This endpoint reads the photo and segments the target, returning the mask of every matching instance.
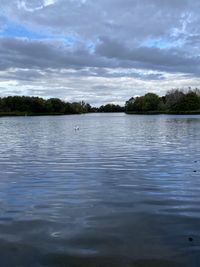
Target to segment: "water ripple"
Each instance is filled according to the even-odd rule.
[[[200,182],[199,178],[200,166],[199,134],[200,130],[200,116],[128,116],[124,114],[95,114],[79,116],[0,118],[0,208],[0,255],[4,262],[4,267],[17,266],[110,266],[200,266]],[[74,132],[74,125],[79,125],[80,131]]]

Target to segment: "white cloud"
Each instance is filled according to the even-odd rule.
[[[43,6],[46,6],[44,7],[49,6],[54,4],[58,1],[54,0],[43,0]]]
[[[123,102],[132,95],[140,95],[148,91],[153,91],[163,95],[169,88],[193,86],[198,87],[200,68],[200,2],[196,0],[139,0],[68,0],[20,0],[0,0],[1,8],[0,24],[2,28],[12,23],[23,26],[28,32],[45,33],[49,38],[37,40],[29,38],[16,38],[15,33],[8,30],[8,36],[2,34],[0,41],[0,55],[1,59],[0,66],[0,94],[4,95],[18,92],[20,94],[38,94],[44,97],[57,96],[66,99],[74,99],[81,98],[92,103],[103,103],[107,101]]]

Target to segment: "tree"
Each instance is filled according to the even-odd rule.
[[[127,112],[135,110],[134,109],[134,105],[135,99],[136,98],[132,97],[127,101],[126,100],[125,107],[125,111]]]
[[[153,93],[149,93],[145,94],[145,95],[143,99],[142,107],[143,111],[154,111],[158,110],[159,98],[159,96]]]
[[[184,95],[184,96],[181,100],[179,104],[179,109],[183,111],[192,111],[200,109],[200,97],[195,93],[197,92],[189,91],[188,93]]]
[[[47,100],[46,103],[46,107],[48,112],[59,113],[64,113],[65,109],[65,103],[59,99],[57,98],[51,98]]]
[[[184,96],[184,93],[178,89],[172,89],[172,90],[167,92],[166,97],[166,108],[169,110],[173,111],[177,111],[181,110],[180,104]]]
[[[89,112],[93,109],[92,108],[89,104],[82,101],[82,102],[71,103],[67,103],[57,98],[51,98],[47,100],[45,100],[42,98],[37,97],[21,96],[8,96],[10,97],[0,98],[0,111],[9,113],[10,112],[33,114],[47,114],[51,113],[62,114],[76,114]]]
[[[121,105],[109,104],[105,104],[107,105],[103,105],[99,107],[98,111],[101,112],[122,112],[124,111],[124,107],[119,106]]]
[[[128,111],[141,112],[154,111],[158,110],[159,101],[159,96],[153,93],[148,93],[143,96],[134,98],[131,98],[127,101],[125,107],[127,112]]]

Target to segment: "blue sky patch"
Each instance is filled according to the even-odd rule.
[[[159,39],[155,39],[152,38],[148,39],[142,43],[142,46],[153,48],[168,49],[175,47],[180,47],[181,43],[180,42],[176,40],[175,42],[171,40]]]
[[[32,31],[30,31],[26,28],[20,25],[14,23],[8,22],[0,32],[0,36],[7,37],[17,37],[33,39],[45,39],[50,37],[46,34],[36,32]]]

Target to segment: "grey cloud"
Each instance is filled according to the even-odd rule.
[[[108,66],[110,65],[109,61],[107,64],[104,59],[97,59],[92,55],[90,55],[88,51],[83,49],[79,50],[72,51],[60,45],[56,45],[49,42],[30,41],[30,40],[11,38],[0,38],[0,52],[1,58],[0,67],[1,69],[13,67],[24,68],[39,68],[43,69],[48,68],[67,68],[72,67],[76,68],[88,66]]]
[[[40,72],[42,71],[36,70],[31,70],[15,69],[17,70],[12,70],[5,72],[0,72],[0,80],[14,80],[23,81],[27,81],[31,82],[36,80],[41,79],[44,77],[44,74]]]
[[[148,36],[161,36],[169,33],[172,28],[177,28],[181,27],[183,22],[182,19],[184,14],[198,14],[199,8],[199,4],[197,0],[192,1],[186,0],[174,0],[176,1],[166,0],[161,1],[157,0],[122,0],[107,0],[95,1],[89,0],[84,2],[80,1],[68,1],[62,0],[56,1],[54,5],[51,5],[38,10],[37,9],[33,12],[29,12],[22,8],[17,8],[16,1],[12,0],[3,5],[7,12],[15,19],[27,25],[31,25],[34,27],[46,27],[53,33],[58,35],[71,32],[90,39],[96,39],[98,36],[103,34],[110,35],[121,38],[125,37],[127,42],[135,40],[137,41]],[[41,1],[34,1],[34,6],[37,7],[41,6]],[[30,1],[20,1],[26,3],[27,7],[30,5]]]
[[[58,69],[70,69],[68,68],[83,69],[86,67],[107,68],[137,68],[161,71],[181,72],[190,73],[198,73],[199,69],[198,65],[199,61],[199,56],[197,55],[192,56],[185,53],[186,52],[175,49],[162,50],[158,48],[142,47],[134,47],[131,49],[120,43],[107,38],[101,39],[101,43],[96,48],[95,53],[91,53],[85,48],[72,49],[57,43],[35,41],[31,41],[26,39],[6,38],[0,38],[0,49],[1,59],[0,66],[1,70],[13,67],[16,68],[45,69],[49,68]],[[90,75],[96,75],[94,71],[94,73]]]
[[[120,43],[116,41],[111,40],[107,38],[102,38],[101,42],[97,47],[96,52],[102,56],[109,58],[114,58],[120,60],[125,60],[132,61],[136,68],[138,66],[148,69],[154,69],[166,71],[189,72],[194,72],[199,71],[198,65],[200,61],[199,55],[195,55],[192,57],[191,55],[177,49],[166,49],[164,50],[159,48],[147,47],[135,47],[131,49]]]
[[[125,98],[135,94],[142,94],[147,91],[156,90],[160,93],[174,86],[180,86],[197,85],[199,81],[200,69],[199,59],[200,53],[200,4],[199,0],[99,0],[95,1],[91,0],[82,1],[78,0],[69,1],[63,0],[55,0],[49,5],[45,0],[0,0],[1,11],[0,20],[0,81],[7,89],[0,89],[0,93],[5,94],[5,91],[38,94],[42,96],[58,96],[62,98],[75,99],[80,97],[93,103],[98,103],[110,100],[121,102]],[[21,26],[31,32],[44,33],[49,39],[40,40],[24,38],[8,37],[1,32],[9,23]]]

